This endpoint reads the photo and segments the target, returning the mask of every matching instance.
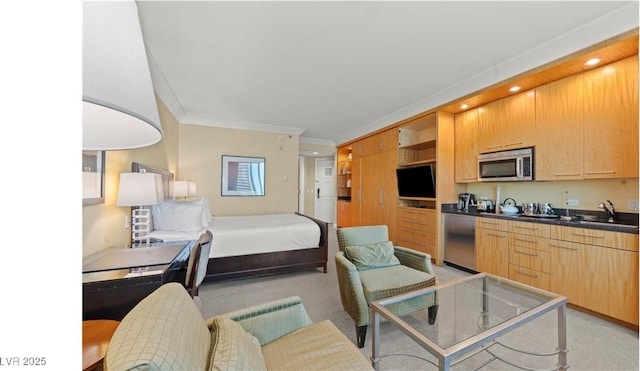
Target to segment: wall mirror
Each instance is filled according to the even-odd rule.
[[[253,157],[232,156],[222,155],[222,182],[221,186],[222,192],[222,196],[265,196],[265,158]]]
[[[92,205],[104,203],[104,185],[105,163],[105,151],[98,151],[82,150],[82,164],[83,186],[83,205]]]

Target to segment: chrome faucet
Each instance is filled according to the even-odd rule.
[[[603,202],[598,203],[598,208],[603,209],[604,212],[609,216],[608,221],[610,222],[614,222],[615,214],[615,209],[613,204],[610,200],[606,200],[609,205],[607,205]]]

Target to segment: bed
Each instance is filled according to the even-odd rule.
[[[154,226],[151,237],[157,240],[168,241],[193,240],[206,230],[210,230],[214,236],[205,280],[210,281],[251,277],[321,268],[326,274],[328,257],[328,223],[299,213],[219,217],[212,216],[205,201],[204,211],[209,220],[202,220],[200,229],[193,227],[182,230],[180,226],[172,226],[170,230],[164,229],[160,218],[153,221]],[[156,169],[134,162],[131,171],[157,173],[162,175],[166,193],[173,178],[173,173]],[[172,202],[185,206],[187,203],[168,200],[166,205],[157,206],[161,211],[163,206],[172,211]],[[190,215],[179,223],[189,223],[186,219],[191,220],[191,224],[197,224],[195,213]],[[201,199],[190,202],[198,203]]]

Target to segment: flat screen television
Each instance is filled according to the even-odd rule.
[[[435,172],[435,164],[426,164],[407,167],[401,167],[396,169],[398,189],[399,197],[436,198]]]

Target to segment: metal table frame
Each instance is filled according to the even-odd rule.
[[[372,366],[379,371],[380,355],[380,321],[382,317],[399,327],[402,331],[431,354],[438,359],[438,370],[448,370],[454,365],[481,351],[487,350],[498,337],[531,321],[552,310],[557,308],[558,342],[556,352],[548,354],[541,354],[527,353],[542,356],[557,355],[558,359],[556,370],[568,370],[567,357],[566,312],[567,298],[504,278],[485,273],[481,273],[455,280],[449,281],[442,284],[370,303],[370,312],[373,326],[372,331]],[[437,344],[409,325],[399,317],[388,310],[385,306],[444,288],[481,278],[483,278],[483,316],[488,310],[487,291],[489,279],[500,281],[505,285],[524,292],[529,292],[549,298],[549,301],[479,333],[446,349]],[[500,359],[492,353],[495,359]],[[516,365],[510,365],[525,369]],[[473,349],[478,351],[472,353]]]

